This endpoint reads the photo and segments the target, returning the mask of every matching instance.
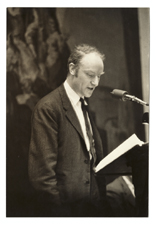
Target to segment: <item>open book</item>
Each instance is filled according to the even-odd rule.
[[[96,167],[95,170],[95,172],[98,172],[99,171],[112,162],[131,149],[135,146],[137,145],[141,146],[145,143],[139,139],[136,135],[137,134],[134,134],[131,136],[125,141],[116,148],[109,154],[103,159],[102,159]]]

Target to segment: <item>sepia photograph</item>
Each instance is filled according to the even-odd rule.
[[[149,127],[150,87],[150,7],[54,7],[50,7],[6,7],[6,214],[7,218],[23,217],[84,218],[149,218]]]

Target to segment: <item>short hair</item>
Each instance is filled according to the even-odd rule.
[[[91,53],[97,53],[104,63],[105,55],[99,51],[96,47],[85,44],[81,44],[77,46],[75,46],[75,47],[71,53],[68,59],[68,67],[69,69],[69,64],[72,63],[77,67],[75,68],[78,68],[80,61],[84,55]]]

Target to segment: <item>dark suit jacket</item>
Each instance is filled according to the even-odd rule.
[[[100,199],[99,189],[97,184],[98,180],[90,168],[90,161],[89,156],[79,122],[77,117],[68,98],[63,85],[61,86],[40,100],[35,108],[32,119],[32,132],[30,145],[29,162],[29,174],[30,180],[35,189],[48,194],[48,200],[58,205],[80,201],[88,201],[92,200],[96,204]],[[101,140],[97,130],[92,120],[91,121],[95,142],[95,146],[97,155],[97,164],[103,157],[103,153]],[[105,189],[99,187],[102,191]]]

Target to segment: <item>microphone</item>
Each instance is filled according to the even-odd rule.
[[[131,101],[144,105],[148,106],[150,105],[146,102],[145,102],[138,98],[134,96],[128,94],[128,92],[123,90],[115,89],[110,93],[114,96],[112,97],[114,97],[123,101],[127,101],[127,100]]]

